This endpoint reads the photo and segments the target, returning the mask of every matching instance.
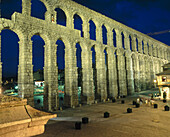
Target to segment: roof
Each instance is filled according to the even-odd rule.
[[[163,71],[163,72],[156,74],[157,76],[162,75],[170,75],[170,69],[166,70]]]

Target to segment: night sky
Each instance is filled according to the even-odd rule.
[[[111,18],[143,33],[157,32],[166,30],[170,30],[170,0],[73,0],[76,2],[105,15]],[[17,36],[14,32],[7,30],[3,30],[1,34],[2,36],[2,51],[3,73],[3,77],[9,77],[17,75],[18,55],[18,45],[17,43],[19,40]],[[33,44],[33,59],[34,71],[39,70],[37,69],[42,69],[44,65],[43,61],[44,55],[44,48],[43,50],[44,41],[38,36],[32,36]],[[1,17],[10,19],[11,16],[14,11],[21,12],[21,0],[1,0]],[[44,19],[43,15],[46,10],[43,4],[37,0],[32,0],[32,16]],[[58,50],[60,49],[59,53],[56,54],[58,55],[57,62],[60,70],[64,68],[64,61],[63,57],[64,51],[64,45],[61,41],[57,41],[57,44],[59,44]],[[161,34],[153,36],[152,37],[170,46],[170,33],[164,33],[166,34]],[[78,57],[78,67],[81,67],[80,60],[81,45],[75,45],[78,49],[77,53]],[[75,17],[77,21],[75,28],[77,29],[81,29],[81,25],[77,25],[82,23],[78,17]],[[57,24],[65,25],[64,20],[63,22],[64,14],[59,17],[61,21]]]

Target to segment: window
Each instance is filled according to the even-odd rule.
[[[162,76],[162,82],[166,82],[167,81],[167,77],[166,76]]]

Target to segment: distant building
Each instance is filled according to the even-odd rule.
[[[161,94],[161,98],[163,98],[163,93],[166,92],[166,98],[169,99],[170,97],[170,92],[169,94],[170,90],[170,63],[166,64],[163,66],[163,72],[156,74],[157,76],[157,82],[159,89],[159,90]]]
[[[39,70],[41,69],[38,70],[33,73],[34,82],[35,81],[44,81],[44,79],[43,70]]]
[[[43,70],[39,70],[41,69],[38,70],[33,73],[34,83],[34,85],[36,89],[37,92],[37,88],[42,87],[44,87],[44,79]]]
[[[63,70],[58,70],[58,86],[63,86],[65,83],[65,71]]]

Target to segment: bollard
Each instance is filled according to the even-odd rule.
[[[123,100],[121,100],[121,103],[124,104],[126,102]]]
[[[166,99],[163,99],[163,103],[166,103]]]
[[[88,117],[83,117],[82,119],[82,123],[85,124],[89,123],[88,122]]]
[[[139,108],[140,106],[140,104],[138,103],[136,103],[136,108]]]
[[[169,106],[165,105],[167,106],[164,106],[165,111],[169,111]]]
[[[128,108],[127,111],[127,113],[132,113],[132,108]]]
[[[154,104],[154,108],[158,108],[158,105],[156,104]]]
[[[104,118],[108,118],[110,114],[107,112],[104,113]]]
[[[116,101],[116,99],[114,97],[112,100],[112,103],[115,103]]]
[[[136,105],[136,101],[133,101],[133,105]]]
[[[76,130],[80,130],[81,128],[81,122],[76,122],[75,124],[75,128]]]

